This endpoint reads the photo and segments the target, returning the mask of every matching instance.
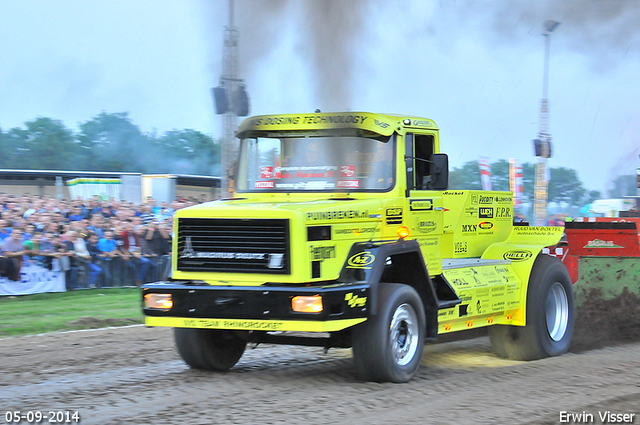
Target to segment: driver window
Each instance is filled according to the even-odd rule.
[[[431,169],[432,164],[421,160],[431,161],[433,151],[434,137],[431,135],[426,135],[414,134],[414,152],[413,156],[417,159],[414,159],[414,174],[415,178],[414,183],[414,188],[419,189],[426,190],[430,181]]]

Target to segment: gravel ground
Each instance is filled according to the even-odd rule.
[[[332,349],[326,354],[319,348],[262,345],[247,351],[236,367],[223,374],[190,370],[178,357],[169,328],[130,327],[1,339],[0,347],[0,425],[7,411],[78,411],[83,424],[250,424],[298,423],[405,424],[559,424],[561,411],[593,414],[595,423],[601,423],[597,412],[634,413],[633,423],[640,423],[640,342],[582,352],[533,362],[518,362],[497,358],[491,352],[488,337],[427,345],[420,370],[415,378],[407,384],[381,384],[360,381],[352,366],[350,349]]]

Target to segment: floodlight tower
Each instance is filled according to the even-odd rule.
[[[237,78],[238,62],[238,30],[234,23],[234,0],[229,0],[229,22],[224,31],[223,58],[223,72],[220,78],[220,85],[212,90],[215,104],[216,114],[222,114],[223,130],[221,168],[221,197],[226,198],[233,195],[234,168],[234,163],[237,157],[238,149],[238,143],[235,137],[238,116],[247,116],[249,108],[248,99],[243,80]]]
[[[539,158],[535,168],[534,211],[535,221],[537,225],[543,225],[545,220],[548,195],[548,186],[546,160],[551,157],[551,138],[549,133],[548,114],[548,92],[550,38],[551,32],[555,30],[560,23],[549,19],[544,26],[545,47],[543,85],[543,94],[540,111],[538,135],[534,142],[535,155]]]

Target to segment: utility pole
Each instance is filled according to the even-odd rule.
[[[550,37],[551,33],[560,23],[550,20],[545,22],[545,31],[543,35],[545,39],[544,67],[543,80],[543,96],[541,102],[538,135],[534,142],[534,146],[535,154],[538,158],[535,168],[534,207],[534,213],[536,225],[543,225],[546,218],[546,211],[548,195],[547,164],[547,159],[551,157],[551,138],[549,133],[548,112],[548,89],[549,71]]]
[[[238,78],[237,74],[238,66],[238,30],[234,23],[234,0],[229,0],[229,21],[224,31],[223,58],[222,57],[223,72],[220,78],[220,85],[212,90],[215,104],[216,114],[222,114],[223,136],[221,149],[222,153],[221,164],[221,197],[226,198],[233,196],[235,175],[235,163],[238,153],[238,143],[235,137],[238,116],[247,116],[249,107],[247,94],[244,88],[244,81]]]

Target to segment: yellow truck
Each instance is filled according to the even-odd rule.
[[[239,361],[248,342],[352,348],[354,363],[364,380],[406,382],[412,378],[420,365],[424,344],[446,334],[487,326],[495,354],[524,361],[566,353],[572,336],[575,311],[571,280],[565,266],[556,258],[542,253],[543,248],[558,243],[563,228],[530,226],[514,222],[512,193],[493,191],[448,190],[448,157],[440,151],[439,131],[434,121],[424,118],[358,112],[256,116],[246,119],[237,130],[240,146],[234,197],[179,210],[175,216],[171,280],[143,285],[142,294],[146,325],[172,327],[178,352],[190,367],[225,372]]]

